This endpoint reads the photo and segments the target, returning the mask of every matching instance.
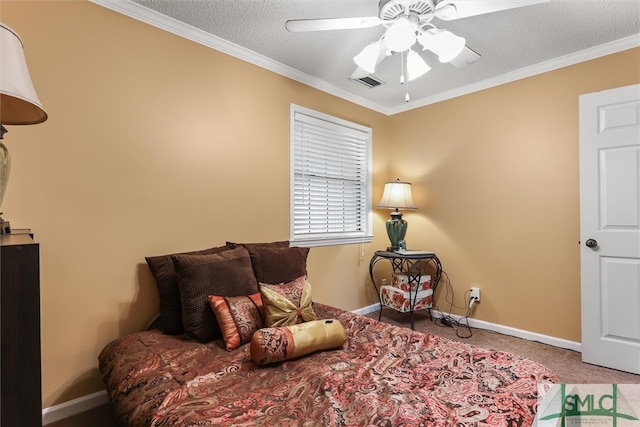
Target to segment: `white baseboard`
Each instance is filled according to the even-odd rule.
[[[45,425],[70,417],[108,403],[108,397],[106,391],[103,390],[53,406],[42,409],[42,423]]]
[[[469,326],[480,329],[490,330],[495,332],[528,340],[539,342],[557,347],[571,350],[581,352],[581,343],[541,334],[511,327],[480,320],[469,318]],[[380,304],[378,303],[352,311],[357,314],[364,315],[380,309]],[[440,318],[444,314],[436,310],[432,310],[432,316]],[[450,316],[459,322],[462,316],[452,315]]]
[[[108,403],[108,396],[104,390],[43,409],[42,414],[43,426],[78,414]],[[571,341],[515,328],[475,319],[469,318],[469,325],[474,328],[490,330],[507,335],[539,342],[557,347],[581,352],[581,343]],[[380,309],[380,304],[376,303],[353,311],[352,312],[359,315],[365,315],[376,311]],[[433,310],[432,315],[439,318],[443,316],[441,312]],[[450,316],[459,321],[463,317],[452,315]]]
[[[352,311],[354,314],[363,315],[379,310],[381,304],[377,303],[355,310]]]

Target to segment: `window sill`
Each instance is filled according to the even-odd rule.
[[[362,236],[358,237],[325,238],[307,239],[290,239],[290,246],[307,247],[328,246],[341,245],[354,244],[371,243],[373,236]]]

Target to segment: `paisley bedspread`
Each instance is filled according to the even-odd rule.
[[[233,351],[224,350],[221,340],[204,344],[154,331],[141,332],[114,340],[105,347],[99,357],[99,365],[117,420],[124,426],[328,426],[528,426],[532,424],[537,406],[537,385],[559,381],[554,373],[538,363],[513,354],[474,347],[467,344],[390,325],[314,302],[314,307],[319,318],[338,318],[344,326],[348,339],[342,349],[318,352],[295,360],[259,367],[251,361],[248,343]]]

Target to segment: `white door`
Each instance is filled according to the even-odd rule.
[[[585,362],[640,374],[640,84],[580,96],[580,171],[582,338],[582,357]]]

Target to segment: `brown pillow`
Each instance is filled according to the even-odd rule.
[[[149,257],[144,257],[156,281],[159,295],[160,327],[165,334],[180,334],[184,332],[182,320],[182,315],[178,273],[171,258],[172,256],[189,254],[198,255],[218,253],[230,248],[226,246],[197,251]]]
[[[302,276],[289,283],[269,284],[259,283],[264,309],[265,323],[267,327],[274,327],[287,326],[318,319],[313,309],[311,291],[311,284],[307,281],[305,276]]]
[[[226,241],[226,244],[231,248],[241,246],[246,248],[249,252],[256,277],[259,282],[262,281],[270,283],[287,282],[300,275],[295,275],[290,278],[280,278],[280,274],[271,274],[271,270],[267,267],[267,271],[268,277],[264,278],[264,271],[263,262],[269,263],[269,260],[263,261],[261,256],[263,253],[268,255],[271,251],[271,249],[282,248],[284,249],[289,248],[289,241],[278,241],[263,243],[238,243]],[[305,260],[304,273],[302,274],[306,274],[306,258]],[[289,276],[287,273],[285,276]]]
[[[291,242],[287,241],[261,242],[251,243],[244,243],[232,242],[226,241],[226,245],[231,248],[235,248],[239,246],[245,247],[248,250],[259,247],[289,247]]]
[[[250,295],[234,297],[226,297],[211,295],[209,297],[210,304],[222,333],[226,349],[230,351],[237,348],[242,344],[249,342],[255,331],[264,327],[262,299],[260,293]]]
[[[253,269],[257,280],[264,283],[273,283],[290,282],[299,277],[307,275],[307,257],[309,252],[309,248],[295,247],[254,247],[249,250]]]
[[[185,333],[196,340],[204,342],[223,337],[208,300],[208,295],[228,296],[228,297],[254,294],[260,291],[252,269],[250,260],[247,250],[243,248],[237,248],[210,255],[177,255],[173,257],[180,280],[179,284],[182,304],[182,315]]]

